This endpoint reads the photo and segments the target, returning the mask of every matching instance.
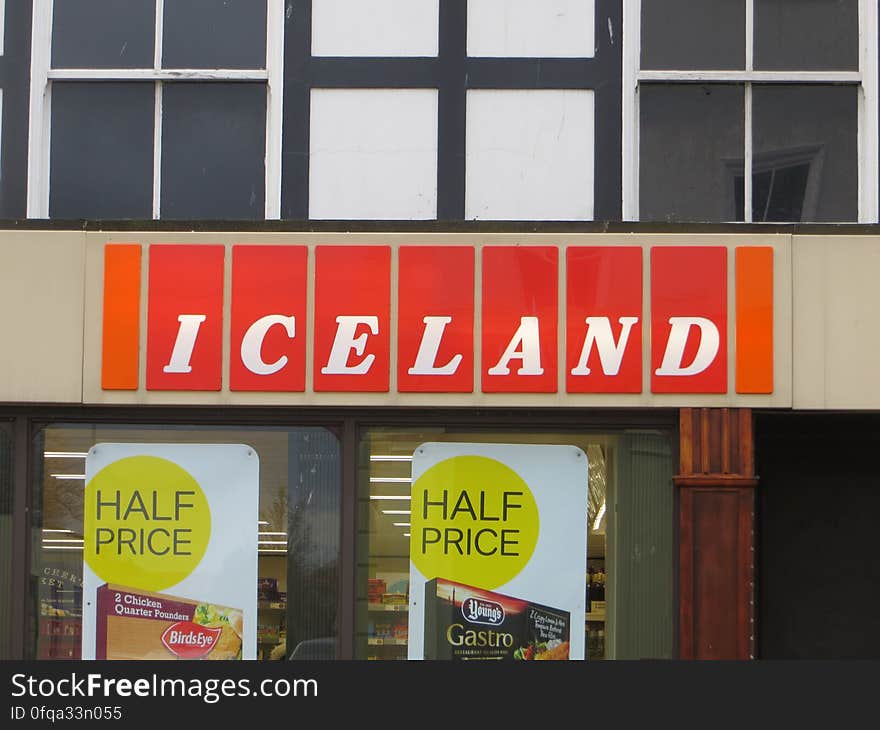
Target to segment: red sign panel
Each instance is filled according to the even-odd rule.
[[[218,391],[221,387],[222,315],[224,249],[222,245],[160,245],[149,246],[149,264],[146,386],[148,390]]]
[[[642,249],[638,247],[610,247],[588,246],[567,248],[566,305],[566,391],[572,393],[640,393],[642,388]]]
[[[388,392],[390,376],[390,246],[317,246],[315,284],[314,391],[373,392]]]
[[[482,391],[487,392],[557,392],[558,251],[556,247],[491,246],[483,249],[482,294]]]
[[[398,331],[397,384],[399,392],[473,392],[474,260],[474,248],[470,246],[400,246],[398,256]]]
[[[307,267],[307,246],[259,246],[237,245],[232,249],[232,287],[231,308],[230,391],[305,391],[305,380]]]
[[[727,393],[727,247],[676,247],[654,247],[651,252],[651,301],[652,317],[651,346],[651,390],[655,393]]]

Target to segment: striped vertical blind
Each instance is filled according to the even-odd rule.
[[[296,652],[295,657],[312,658],[334,658],[335,650],[329,641],[337,636],[338,576],[340,550],[341,484],[340,444],[334,433],[322,428],[300,428],[289,431],[288,469],[287,653]],[[297,647],[302,642],[323,638],[321,643]]]
[[[616,623],[614,629],[615,659],[674,658],[673,618],[674,574],[672,455],[668,436],[660,433],[636,432],[623,434],[618,443],[617,457],[616,510],[614,522],[614,603]]]

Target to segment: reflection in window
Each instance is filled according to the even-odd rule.
[[[753,200],[753,209],[758,210],[763,202],[770,215],[781,216],[787,207],[793,216],[797,211],[797,193],[803,187],[801,217],[769,217],[765,220],[819,221],[824,222],[853,221],[858,219],[858,86],[792,85],[755,85],[753,89],[753,147],[754,169],[755,174],[776,170],[772,180],[776,193],[771,189],[765,201],[758,197]],[[769,179],[762,188],[756,188],[759,194],[769,186]],[[804,163],[809,163],[809,172],[804,169]]]
[[[49,426],[38,433],[34,441],[34,505],[32,531],[31,601],[29,655],[39,659],[76,659],[81,655],[84,463],[89,448],[99,442],[246,443],[254,447],[260,458],[259,520],[258,524],[257,647],[259,659],[284,659],[296,652],[296,658],[334,658],[336,654],[337,577],[339,552],[340,474],[338,439],[323,428],[294,428],[288,429],[174,426],[65,425]],[[319,646],[318,656],[301,647]]]
[[[741,157],[744,146],[744,89],[743,85],[677,84],[644,84],[641,88],[640,110],[641,120],[639,163],[640,201],[640,219],[644,221],[697,221],[720,222],[732,219],[733,210],[727,201],[733,201],[732,183],[725,166],[725,159]]]
[[[366,433],[361,444],[359,465],[357,596],[355,657],[380,660],[406,659],[408,641],[410,502],[412,453],[423,442],[527,443],[568,444],[580,447],[588,456],[588,519],[587,572],[583,582],[589,610],[584,618],[587,659],[671,658],[673,654],[673,577],[672,460],[668,434],[654,431],[591,434],[586,432],[544,433],[485,431],[455,431],[442,428],[408,429],[373,428]]]

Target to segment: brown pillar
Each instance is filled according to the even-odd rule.
[[[679,656],[683,659],[749,659],[755,656],[754,625],[754,524],[755,492],[753,424],[751,409],[685,408],[680,411],[680,474],[674,478],[679,498]]]

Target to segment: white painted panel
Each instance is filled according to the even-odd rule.
[[[496,57],[593,57],[595,53],[595,0],[468,0],[467,19],[467,51],[469,56]]]
[[[466,218],[502,220],[591,220],[593,216],[594,181],[594,96],[591,90],[471,90],[467,98],[466,183]]]
[[[313,219],[436,219],[437,198],[437,91],[433,89],[313,89],[311,97],[309,217]]]
[[[438,53],[439,0],[312,0],[312,56],[361,56],[365,57],[402,56],[436,57]]]

